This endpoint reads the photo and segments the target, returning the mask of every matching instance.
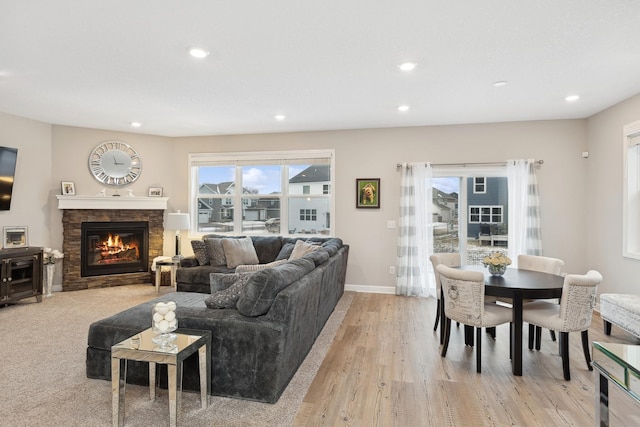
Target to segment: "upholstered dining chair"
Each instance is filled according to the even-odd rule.
[[[441,317],[442,317],[443,309],[441,298],[441,288],[440,277],[436,267],[439,265],[445,265],[451,267],[456,267],[461,265],[460,253],[438,253],[430,256],[430,260],[433,268],[436,286],[437,306],[437,312],[433,330],[436,331]],[[444,329],[441,325],[440,330],[440,344],[443,344],[444,340]]]
[[[559,349],[562,360],[564,379],[570,381],[569,358],[569,332],[581,332],[583,350],[588,369],[592,371],[588,334],[588,329],[591,323],[593,311],[595,305],[597,285],[603,280],[601,274],[595,270],[591,270],[585,275],[570,274],[565,276],[560,304],[543,300],[531,302],[523,306],[523,321],[541,327],[560,332],[559,343]]]
[[[563,260],[556,258],[542,256],[528,255],[523,254],[518,255],[517,262],[518,269],[548,273],[549,274],[560,275],[564,264]],[[533,346],[534,335],[536,340],[536,349],[540,350],[541,332],[541,328],[536,327],[534,332],[534,326],[529,323],[529,349]],[[552,340],[556,341],[555,331],[551,330],[550,335]],[[511,303],[511,300],[507,298],[498,298],[503,302]],[[534,300],[526,300],[522,303],[529,303]]]
[[[475,350],[476,354],[476,371],[481,374],[481,348],[482,328],[489,328],[512,321],[512,309],[493,303],[486,303],[485,296],[484,272],[459,270],[443,265],[438,265],[437,270],[440,276],[443,296],[444,317],[442,321],[445,331],[445,336],[441,356],[445,357],[447,352],[451,328],[451,319],[475,328],[476,336]]]

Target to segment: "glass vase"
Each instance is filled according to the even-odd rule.
[[[46,270],[44,286],[43,292],[45,297],[53,297],[52,288],[55,271],[55,264],[51,263],[45,264]]]
[[[507,266],[506,264],[502,264],[498,265],[489,264],[488,266],[488,270],[492,275],[497,276],[501,276],[505,273]]]
[[[152,329],[156,336],[151,340],[156,344],[162,348],[168,348],[172,346],[172,342],[176,340],[177,336],[171,332],[177,330],[178,322],[176,315],[176,304],[173,300],[167,302],[159,302],[154,305],[152,309]]]

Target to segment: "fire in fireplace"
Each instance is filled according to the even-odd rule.
[[[81,227],[81,277],[126,273],[143,272],[148,270],[148,222],[82,222]]]

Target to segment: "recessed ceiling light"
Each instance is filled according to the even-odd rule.
[[[503,80],[499,81],[497,81],[493,83],[493,86],[498,87],[502,87],[506,85],[507,85],[507,81]]]
[[[133,127],[141,127],[141,123],[139,122],[132,122],[129,124]]]
[[[285,119],[286,117],[285,115],[279,114],[274,116],[276,120],[281,121]]]
[[[565,101],[569,102],[573,102],[578,100],[581,97],[578,95],[570,95],[565,97]]]
[[[414,69],[417,65],[417,63],[413,62],[405,62],[397,66],[403,71],[410,71]]]
[[[192,57],[199,58],[204,58],[208,56],[210,52],[205,49],[198,47],[192,47],[188,49],[189,53]]]
[[[406,105],[401,105],[398,107],[398,111],[403,112],[405,112],[409,110],[410,108],[410,106]]]

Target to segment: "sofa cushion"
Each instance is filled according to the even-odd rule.
[[[209,265],[209,257],[207,248],[205,242],[202,240],[191,240],[191,244],[195,258],[198,260],[199,265]]]
[[[336,254],[339,249],[343,246],[343,242],[341,239],[337,238],[331,238],[321,244],[322,247],[327,250],[330,256],[332,256]]]
[[[282,247],[282,238],[279,236],[250,236],[259,260],[260,265],[275,261]]]
[[[245,288],[245,292],[240,297],[237,304],[237,308],[240,313],[246,316],[256,317],[267,313],[279,292],[315,268],[313,261],[308,259],[297,259],[283,264],[276,267],[267,269],[254,273],[249,280]]]
[[[255,272],[268,268],[272,268],[285,263],[289,260],[279,260],[268,263],[264,264],[246,265],[241,265],[237,266],[235,271],[236,273]]]
[[[276,260],[288,260],[296,244],[292,243],[285,243],[282,247],[276,258]]]
[[[298,240],[295,245],[289,260],[293,260],[301,258],[305,255],[311,252],[316,250],[321,249],[321,246],[313,244],[311,244],[301,240]]]
[[[234,268],[241,264],[245,264],[249,265],[258,264],[259,262],[257,254],[250,237],[239,239],[222,239],[222,246],[223,246],[228,268]]]
[[[311,251],[303,256],[304,259],[309,259],[313,261],[316,267],[328,261],[330,257],[328,251],[323,248],[319,248],[318,250]]]
[[[227,265],[227,262],[221,238],[204,238],[203,240],[205,243],[208,253],[209,263],[214,266],[222,266]]]
[[[214,280],[213,276],[211,285],[212,289],[211,295],[204,300],[207,307],[216,309],[231,308],[235,306],[239,298],[244,291],[247,283],[252,275],[252,273],[241,273],[237,274],[229,274],[227,278],[224,280],[225,284],[230,282],[230,285],[220,290],[214,291]]]

